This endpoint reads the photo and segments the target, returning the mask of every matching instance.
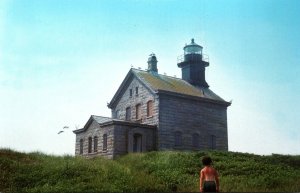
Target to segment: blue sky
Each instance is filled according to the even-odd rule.
[[[300,24],[299,1],[285,0],[237,0],[177,1],[173,0],[133,1],[73,1],[37,0],[17,1],[1,0],[0,6],[0,147],[8,147],[22,151],[41,151],[54,154],[73,153],[75,136],[70,130],[83,126],[91,114],[106,116],[110,116],[110,111],[105,104],[110,101],[131,66],[146,68],[148,55],[153,52],[157,55],[159,73],[181,77],[181,73],[176,63],[179,55],[183,54],[182,47],[192,39],[204,47],[204,52],[209,55],[210,66],[206,70],[207,80],[211,89],[226,100],[233,102],[228,111],[229,150],[236,151],[263,154],[279,153],[288,154],[300,154],[300,127],[298,123],[300,90]],[[56,133],[66,125],[70,126],[69,130],[60,135]]]

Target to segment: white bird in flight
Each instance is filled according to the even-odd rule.
[[[65,131],[61,130],[56,134],[60,134],[64,132]],[[69,129],[69,126],[64,126],[63,129]]]

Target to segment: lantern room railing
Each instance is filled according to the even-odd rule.
[[[205,54],[184,54],[177,57],[177,63],[187,62],[191,62],[202,61],[209,62],[209,56]]]

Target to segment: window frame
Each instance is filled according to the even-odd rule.
[[[82,155],[83,153],[83,139],[80,139],[79,144],[79,154]]]
[[[153,115],[153,108],[154,104],[153,100],[149,100],[147,103],[147,117],[152,117]]]
[[[108,137],[106,133],[105,134],[104,133],[102,137],[103,137],[102,149],[103,151],[107,151],[107,139]]]
[[[174,136],[175,140],[174,143],[175,141],[174,145],[175,147],[179,147],[183,146],[182,137],[182,132],[178,131],[175,131]]]
[[[98,136],[94,136],[94,144],[93,142],[94,146],[94,150],[92,151],[97,152],[98,152]]]
[[[192,146],[195,148],[199,148],[200,146],[200,142],[199,144],[200,139],[200,135],[197,133],[193,133],[192,136]]]
[[[126,110],[125,115],[125,119],[126,121],[130,121],[131,119],[131,107],[127,107]]]
[[[92,141],[92,137],[89,137],[88,140],[88,153],[92,153],[92,144],[93,146]]]
[[[212,150],[216,150],[217,143],[216,142],[217,137],[214,135],[210,135],[210,147]]]
[[[139,103],[137,104],[136,105],[136,117],[135,115],[136,120],[140,120],[142,116],[141,109],[141,104]]]
[[[137,87],[139,86],[135,87],[135,95],[138,96],[139,92],[139,87]]]

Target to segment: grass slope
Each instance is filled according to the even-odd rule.
[[[116,160],[107,160],[102,158],[86,159],[78,157],[66,156],[51,156],[36,152],[27,154],[13,151],[8,149],[0,149],[0,192],[166,192],[175,191],[186,192],[199,191],[199,171],[202,167],[200,160],[203,155],[210,155],[214,160],[214,167],[219,171],[221,182],[221,191],[228,192],[280,191],[291,192],[300,191],[300,156],[289,156],[283,155],[261,156],[250,154],[227,152],[152,152],[141,154],[130,154],[122,157]]]

